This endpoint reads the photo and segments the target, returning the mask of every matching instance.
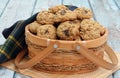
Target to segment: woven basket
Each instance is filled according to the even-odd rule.
[[[20,64],[20,62],[23,57],[23,56],[25,53],[24,51],[20,52],[15,60],[15,63],[17,67],[22,69],[26,68],[31,67],[35,68],[37,70],[49,72],[54,73],[61,73],[68,74],[79,73],[83,73],[90,72],[95,70],[100,66],[107,69],[111,69],[117,65],[118,61],[116,56],[113,51],[107,44],[107,39],[108,31],[106,30],[104,35],[101,37],[93,40],[83,41],[70,41],[54,40],[41,38],[35,35],[30,32],[29,31],[29,26],[26,26],[25,32],[26,38],[26,42],[28,46],[28,54],[29,58],[30,58],[28,62]],[[104,53],[105,51],[111,59],[111,62],[108,62],[103,59]]]

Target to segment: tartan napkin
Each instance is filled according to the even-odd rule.
[[[31,23],[36,20],[36,17],[38,13],[35,14],[26,20],[23,20],[19,21],[14,24],[9,28],[4,29],[2,33],[5,38],[6,38],[6,42],[2,45],[0,45],[0,64],[16,57],[19,52],[23,49],[26,48],[27,44],[26,46],[25,39],[25,33],[24,35],[25,30],[25,26],[30,23]],[[78,7],[71,5],[64,5],[67,6],[70,10],[74,11],[73,10]]]
[[[14,24],[9,28],[4,29],[3,33],[2,31],[3,36],[7,39],[6,40],[4,44],[0,46],[0,63],[6,62],[7,61],[16,57],[19,52],[26,47],[25,38],[24,31],[25,33],[25,26],[30,23],[34,21],[35,19],[36,21],[36,17],[37,13],[36,14],[26,20],[22,20],[17,22]]]

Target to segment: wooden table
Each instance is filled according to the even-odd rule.
[[[23,20],[28,18],[32,15],[39,11],[47,9],[52,6],[60,4],[70,5],[74,5],[79,7],[83,6],[84,7],[90,8],[93,12],[94,18],[94,20],[98,21],[98,22],[109,30],[108,44],[115,50],[113,51],[120,52],[120,0],[0,0],[0,44],[2,44],[6,41],[5,40],[1,33],[2,33],[3,29],[9,27],[14,23],[19,20]],[[1,67],[0,68],[0,78],[23,78],[23,75],[17,73],[11,70]],[[120,78],[120,71],[116,71],[118,72],[113,73],[109,78]],[[24,76],[24,78],[28,78],[30,77]]]

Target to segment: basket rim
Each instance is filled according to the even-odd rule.
[[[51,42],[57,42],[64,45],[73,45],[77,43],[77,44],[81,44],[86,46],[88,48],[97,47],[102,45],[107,41],[108,31],[105,27],[105,31],[104,35],[99,38],[91,40],[81,41],[70,41],[60,40],[56,40],[44,38],[40,38],[40,37],[33,34],[29,31],[29,27],[28,24],[25,28],[25,35],[32,43],[43,46],[48,46],[48,41]],[[62,46],[62,45],[61,44],[61,46]]]

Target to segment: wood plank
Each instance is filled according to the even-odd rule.
[[[9,3],[9,0],[1,0],[0,5],[0,18],[4,12],[5,8],[6,8],[8,3]],[[3,42],[5,40],[2,40],[2,36],[1,31],[2,30],[1,23],[0,24],[0,42],[1,40],[0,45],[2,41]]]
[[[120,0],[114,0],[119,9],[120,9]]]
[[[40,0],[37,0],[37,1],[40,1],[40,2],[37,2],[37,6],[35,6],[35,10],[33,14],[44,9],[46,9],[54,4],[55,6],[57,2],[57,1],[53,2],[53,4],[50,4],[51,3],[50,0],[49,1],[45,1],[45,4],[46,4],[46,2],[48,2],[47,4],[47,8],[46,5],[44,5],[42,4],[42,5],[40,5],[41,4],[41,1]],[[70,1],[70,0],[64,0],[64,4],[67,4],[67,5],[71,3],[72,5],[76,5],[77,4],[78,6],[85,6],[85,7],[89,7],[89,4],[85,2],[85,1],[87,1],[87,0],[84,1],[82,0],[80,0],[81,1],[80,4],[79,3],[78,0],[72,1],[72,0]],[[27,18],[28,16],[27,16],[28,14],[26,15],[26,11],[28,11],[26,10],[26,11],[24,11],[24,13],[23,12],[21,12],[21,10],[17,11],[21,13],[21,15],[18,14],[17,17],[14,18],[13,20],[17,20],[17,19],[24,19]],[[110,7],[107,6],[105,5],[104,6],[106,6],[106,8],[105,9],[110,10]],[[114,12],[114,10],[118,10],[118,9],[114,8],[114,6],[112,8]],[[120,30],[119,28],[119,25],[116,26],[118,30]],[[23,15],[23,16],[25,15],[26,17],[20,17],[21,15]],[[117,42],[115,41],[113,43],[115,43],[114,45],[116,45]],[[60,0],[59,0],[59,3],[58,4],[60,3]],[[44,3],[44,1],[42,1]],[[31,11],[31,9],[29,11]],[[111,44],[112,46],[113,44]],[[51,0],[54,1],[54,0]],[[21,1],[24,2],[24,1]],[[23,9],[23,8],[20,8]],[[74,3],[74,2],[76,2]],[[98,13],[100,13],[98,12]],[[11,17],[9,16],[9,17]],[[2,25],[0,24],[0,25]],[[0,30],[2,30],[0,29]],[[115,40],[113,39],[113,40]],[[26,1],[26,0],[25,0]],[[33,2],[34,3],[34,2]],[[49,2],[50,2],[50,3]],[[69,3],[68,2],[69,2]],[[55,3],[55,4],[54,3]],[[20,4],[19,4],[20,5]],[[25,4],[26,5],[26,4]],[[31,4],[30,4],[31,5]],[[32,4],[33,5],[33,4]],[[26,9],[27,9],[27,8]],[[23,13],[23,14],[22,14]],[[113,15],[112,15],[113,16]],[[119,24],[119,23],[118,23]],[[1,36],[0,36],[1,37]],[[118,46],[119,46],[119,45]]]
[[[18,73],[15,72],[15,74],[13,78],[30,78],[32,77],[28,76]]]
[[[6,7],[9,2],[9,0],[1,0],[0,5],[0,18],[2,14],[3,14]]]
[[[60,5],[61,4],[61,0],[37,0],[36,5],[34,9],[33,14],[34,14],[43,10],[47,10],[48,8],[56,5]]]
[[[111,74],[108,78],[114,78]]]
[[[9,27],[14,23],[16,22],[14,21],[26,19],[31,16],[31,13],[33,9],[33,7],[35,0],[30,0],[32,1],[26,0],[10,0],[10,1],[4,12],[4,15],[3,13],[0,19],[0,33],[1,33],[3,32],[1,31],[5,28]],[[0,44],[2,44],[6,41],[5,40],[2,35],[2,34],[0,34],[0,40]]]
[[[17,9],[16,8],[16,13],[14,18],[13,21],[14,22],[18,20],[24,20],[28,18],[32,15],[32,13],[35,3],[36,0],[29,0],[31,1],[27,0],[20,0],[20,3]],[[28,4],[28,2],[29,2],[29,3]]]
[[[114,0],[102,0],[104,6],[106,10],[113,11],[115,11],[119,9],[115,3]]]
[[[120,11],[116,6],[116,9],[112,7],[109,6],[112,4],[106,4],[109,3],[109,0],[106,1],[108,2],[103,2],[106,0],[98,0],[92,1],[94,0],[89,0],[90,4],[91,5],[95,15],[96,19],[98,22],[109,30],[109,35],[108,42],[115,51],[120,52],[120,48],[117,46],[120,46],[120,34],[119,36],[120,32],[120,21],[119,23],[120,17]],[[109,8],[113,8],[111,9],[109,9],[105,7],[108,6]]]
[[[113,78],[120,78],[120,70],[116,71],[113,75]]]
[[[119,60],[119,61],[118,65],[111,70],[107,70],[100,67],[101,68],[99,68],[95,71],[89,73],[79,74],[68,75],[62,74],[55,74],[47,73],[35,70],[36,69],[31,68],[27,69],[23,69],[21,70],[15,67],[14,62],[13,64],[14,60],[12,60],[1,65],[11,69],[19,72],[32,77],[35,78],[106,78],[107,77],[114,72],[120,68],[120,53],[115,52]],[[110,60],[106,54],[104,58],[105,59],[108,61]],[[25,63],[25,58],[24,61]]]
[[[72,5],[80,7],[85,7],[90,8],[88,1],[89,0],[64,0],[63,3],[65,5]]]
[[[13,78],[14,74],[14,70],[13,72],[12,70],[1,67],[0,68],[0,78]]]

